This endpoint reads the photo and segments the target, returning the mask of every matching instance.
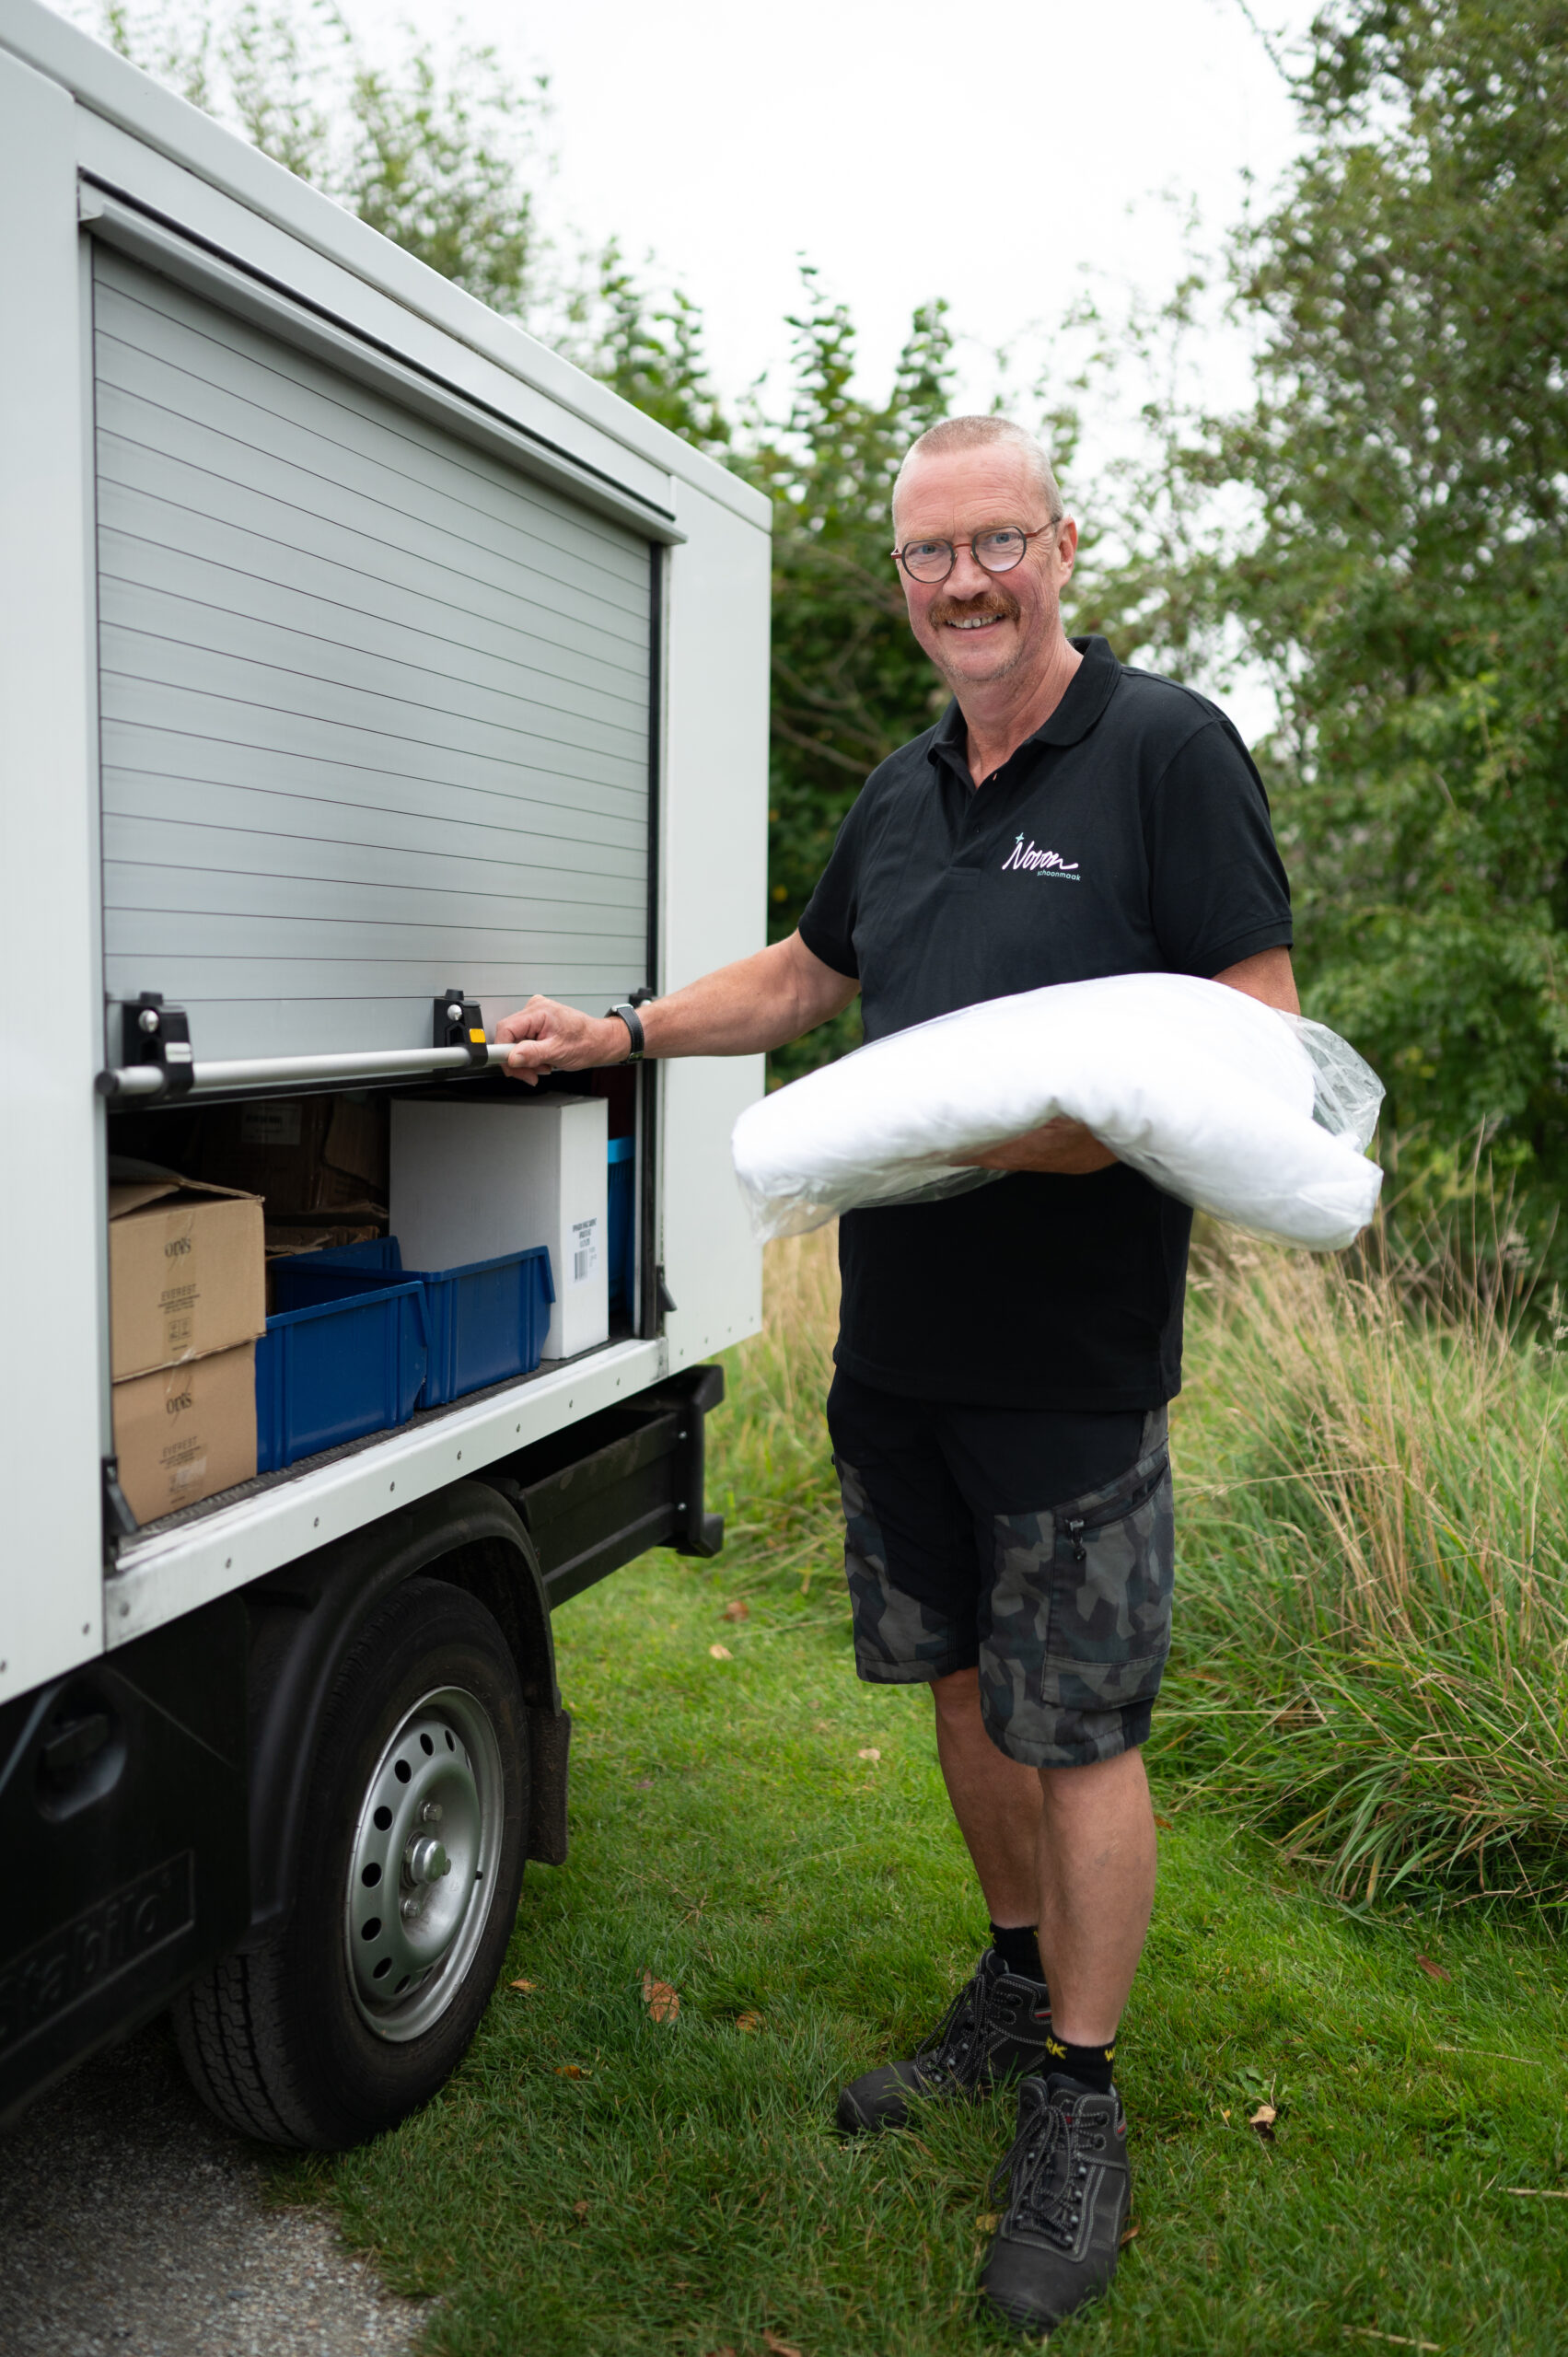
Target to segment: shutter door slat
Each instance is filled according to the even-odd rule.
[[[104,377],[121,401],[177,413],[190,426],[230,440],[234,449],[300,471],[300,481],[343,486],[399,516],[415,514],[459,540],[506,552],[519,540],[535,563],[547,566],[564,558],[604,590],[619,582],[621,603],[631,613],[639,596],[638,541],[612,522],[574,507],[566,497],[512,471],[503,462],[299,352],[165,284],[174,307],[166,312],[142,313],[149,332],[134,342],[113,331],[125,313],[100,274],[99,339],[108,359]],[[219,334],[187,332],[186,320],[221,321]],[[137,265],[115,261],[109,268],[135,274]],[[163,434],[154,434],[152,447],[167,447]]]
[[[537,990],[597,1010],[645,975],[650,555],[645,541],[284,343],[101,247],[96,250],[105,972],[112,997],[154,988],[189,1009],[199,1058],[275,1055],[424,1044],[431,998],[452,981],[512,1005]]]
[[[99,428],[99,508],[105,521],[179,553],[191,535],[216,534],[220,547],[232,539],[232,564],[264,578],[315,586],[314,573],[321,567],[322,595],[375,612],[377,586],[390,582],[394,597],[416,585],[442,633],[462,638],[479,622],[511,627],[545,650],[578,653],[636,671],[645,658],[633,618],[575,595],[571,587],[492,557],[480,575],[443,562],[453,552],[436,534],[404,532],[389,572],[389,542],[355,530],[344,519],[290,507],[220,475],[158,453],[134,452],[134,482],[119,480],[132,470],[118,437]]]
[[[230,563],[220,563],[207,550],[162,548],[99,523],[100,596],[118,615],[134,621],[145,593],[185,594],[196,566],[216,612],[250,617],[273,628],[312,631],[329,642],[371,653],[381,647],[389,623],[404,633],[420,668],[442,670],[449,678],[526,694],[549,709],[594,715],[605,699],[639,735],[645,726],[645,678],[633,671],[610,674],[593,654],[573,655],[555,644],[547,652],[531,633],[497,626],[482,615],[446,613],[429,599],[372,585],[361,575],[354,603],[342,594],[346,583],[332,583],[336,596],[311,575],[325,569],[296,559],[292,580],[262,578],[234,564],[236,535],[212,524],[213,543],[226,543]]]

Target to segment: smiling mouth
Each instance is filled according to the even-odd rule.
[[[981,633],[1005,621],[1017,620],[1019,611],[1016,602],[1002,594],[994,591],[982,599],[975,601],[942,600],[934,606],[930,619],[935,627],[968,633]]]

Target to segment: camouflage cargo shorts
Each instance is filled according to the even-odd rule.
[[[1110,1758],[1145,1740],[1170,1641],[1174,1574],[1174,1523],[1166,1408],[1097,1418],[939,1405],[871,1391],[839,1373],[827,1409],[846,1520],[845,1559],[859,1677],[870,1682],[928,1682],[977,1665],[982,1712],[990,1736],[1007,1756],[1035,1766],[1084,1765]],[[1052,1503],[1022,1505],[1034,1483]]]

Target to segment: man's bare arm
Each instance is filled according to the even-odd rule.
[[[1058,1175],[1087,1175],[1109,1167],[1117,1158],[1083,1124],[1061,1118],[979,1155],[959,1158],[968,1166],[1007,1171],[1048,1172]],[[1212,979],[1286,1013],[1299,1014],[1299,1004],[1289,949],[1281,947],[1265,950],[1219,973]]]
[[[1215,975],[1213,979],[1286,1013],[1299,1016],[1300,1004],[1294,974],[1290,949],[1283,946],[1263,951]]]
[[[799,1037],[843,1009],[856,994],[859,983],[818,960],[796,934],[640,1008],[647,1056],[738,1055],[776,1048]],[[622,1063],[631,1050],[627,1027],[619,1016],[595,1017],[539,996],[497,1026],[496,1041],[518,1043],[504,1069],[530,1085],[551,1073]]]

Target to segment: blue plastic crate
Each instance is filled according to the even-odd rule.
[[[635,1242],[634,1202],[635,1141],[631,1135],[608,1141],[608,1258],[610,1315],[631,1316],[634,1299]]]
[[[424,1289],[418,1283],[382,1279],[333,1298],[319,1299],[270,1317],[255,1354],[259,1472],[273,1471],[314,1453],[403,1423],[412,1412],[426,1380],[428,1355]]]
[[[347,1266],[330,1253],[298,1255],[273,1264],[273,1283],[280,1305],[366,1296],[412,1283],[423,1287],[429,1348],[424,1406],[436,1407],[516,1375],[532,1373],[539,1364],[554,1295],[548,1248],[540,1247],[447,1271],[390,1272]]]

